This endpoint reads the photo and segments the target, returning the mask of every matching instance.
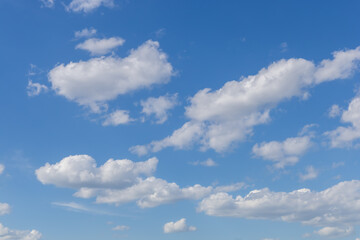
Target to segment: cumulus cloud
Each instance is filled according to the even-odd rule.
[[[304,174],[300,174],[300,179],[303,181],[314,179],[318,176],[318,172],[313,166],[309,166],[306,168],[306,172]]]
[[[2,224],[0,222],[0,239],[22,240],[37,240],[41,239],[42,236],[40,232],[36,230],[27,231],[17,230],[13,230],[6,227]]]
[[[307,189],[301,189],[290,192],[273,192],[266,188],[252,191],[244,197],[239,195],[234,198],[230,195],[226,193],[219,193],[213,194],[202,200],[199,205],[198,210],[212,216],[233,217],[252,219],[259,219],[278,220],[286,222],[300,222],[308,225],[324,227],[337,227],[346,228],[360,224],[360,181],[357,180],[341,182],[325,190],[318,192]],[[326,230],[321,231],[326,233]]]
[[[55,0],[40,0],[42,4],[43,7],[49,8],[53,8],[55,4]]]
[[[354,228],[350,226],[351,227],[342,227],[344,228],[338,227],[324,227],[317,231],[315,231],[316,234],[323,237],[329,237],[333,238],[338,237],[344,237],[354,233]]]
[[[67,11],[77,12],[81,12],[88,13],[102,6],[109,7],[114,7],[114,0],[72,0],[68,6],[66,6]]]
[[[252,134],[254,126],[268,122],[270,118],[269,112],[281,102],[296,97],[303,98],[309,96],[307,92],[308,89],[322,82],[348,77],[357,69],[360,52],[360,47],[353,50],[335,52],[332,60],[324,60],[317,66],[311,61],[303,59],[285,59],[272,63],[266,68],[261,69],[257,74],[241,78],[239,81],[230,81],[225,83],[220,89],[212,91],[209,87],[199,91],[190,99],[190,105],[186,107],[186,116],[189,120],[184,126],[174,132],[171,136],[159,141],[155,141],[141,148],[138,146],[135,148],[145,150],[141,152],[155,152],[165,147],[183,148],[183,146],[190,146],[195,143],[200,144],[202,151],[211,148],[218,152],[224,152],[236,142],[246,139],[246,137]],[[180,130],[182,133],[186,126],[202,126],[202,131],[195,134],[187,139],[176,139],[176,133]]]
[[[184,218],[183,218],[176,222],[169,222],[165,224],[163,228],[165,234],[166,233],[172,233],[181,232],[196,231],[196,227],[192,226],[188,226],[186,223],[186,219]]]
[[[163,84],[168,82],[173,74],[173,69],[171,65],[167,60],[166,54],[159,49],[159,43],[149,40],[136,49],[131,51],[129,56],[122,58],[114,56],[92,58],[87,61],[71,62],[67,64],[61,64],[52,69],[48,75],[52,88],[57,94],[65,97],[69,100],[77,102],[80,105],[89,107],[93,112],[100,112],[102,108],[107,106],[106,102],[116,98],[120,95],[128,93],[139,89],[148,88],[155,84]]]
[[[27,92],[28,96],[36,96],[42,93],[43,92],[44,92],[48,91],[48,87],[45,85],[44,85],[37,83],[33,83],[32,80],[29,80],[27,88]]]
[[[96,35],[97,31],[96,29],[92,28],[85,28],[79,31],[76,31],[74,35],[75,35],[75,38],[88,38],[93,36]]]
[[[102,55],[106,54],[110,52],[114,49],[124,44],[125,40],[119,37],[113,37],[109,38],[100,39],[96,38],[92,38],[88,39],[82,43],[79,44],[74,48],[88,51],[93,55]]]
[[[0,165],[0,175],[4,172],[5,168],[5,166],[1,164]]]
[[[155,157],[143,162],[133,162],[129,160],[109,160],[101,166],[97,167],[95,160],[87,155],[76,155],[64,158],[60,162],[53,164],[46,163],[44,166],[36,170],[36,175],[39,181],[45,184],[52,184],[56,186],[76,189],[75,197],[84,198],[90,198],[95,197],[97,203],[103,203],[122,204],[130,202],[136,202],[140,207],[145,208],[154,207],[163,204],[171,203],[182,200],[198,200],[214,192],[223,191],[234,191],[244,186],[238,183],[227,186],[221,186],[216,188],[210,187],[204,187],[198,184],[188,187],[182,188],[175,183],[170,183],[165,180],[151,176],[156,169],[158,161]]]
[[[167,120],[168,116],[168,111],[173,108],[178,104],[177,99],[177,94],[172,94],[174,95],[169,95],[161,96],[157,98],[151,97],[144,101],[141,101],[140,104],[142,107],[142,113],[143,113],[147,116],[154,115],[157,120],[156,122],[157,124],[161,124],[165,122]]]
[[[330,140],[331,147],[335,148],[337,147],[341,148],[342,147],[351,147],[354,141],[360,138],[360,96],[356,96],[349,104],[348,109],[343,111],[342,114],[341,121],[345,123],[349,123],[350,126],[345,127],[341,126],[334,130],[326,132],[325,134]]]
[[[309,136],[305,136],[301,137],[288,138],[282,142],[274,141],[268,142],[264,142],[260,144],[255,144],[252,149],[252,152],[256,155],[254,156],[260,157],[266,160],[274,162],[274,167],[279,168],[284,168],[285,166],[292,165],[296,164],[298,161],[300,156],[304,154],[311,146],[312,144],[311,140]]]
[[[123,225],[117,225],[119,226],[114,226],[116,227],[112,228],[112,230],[117,231],[123,231],[128,230],[131,228],[129,226]]]
[[[128,111],[124,110],[117,110],[109,114],[108,114],[102,124],[104,126],[117,126],[121,124],[125,124],[130,122],[134,120],[130,118],[129,113]]]
[[[5,203],[0,203],[0,215],[2,215],[9,214],[11,209],[9,204]]]

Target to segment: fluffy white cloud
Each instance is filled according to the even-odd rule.
[[[0,175],[4,172],[5,168],[5,166],[1,164],[0,165]]]
[[[226,193],[216,193],[202,200],[199,205],[198,210],[213,216],[235,217],[251,219],[260,219],[279,220],[287,222],[299,222],[309,225],[327,227],[347,227],[360,224],[360,180],[349,181],[341,182],[329,188],[319,192],[312,191],[308,189],[301,189],[290,192],[273,192],[266,188],[252,191],[244,197],[240,196],[233,197]]]
[[[352,145],[354,141],[360,138],[360,96],[356,96],[349,104],[348,109],[343,111],[341,119],[343,123],[349,123],[351,126],[343,127],[339,127],[335,130],[326,132],[325,135],[329,137],[331,142],[330,141],[331,147],[347,147]]]
[[[185,126],[202,126],[202,132],[198,134],[194,134],[192,138],[176,140],[176,135],[177,129],[171,136],[159,141],[155,141],[144,147],[136,146],[139,149],[155,152],[164,147],[171,147],[182,148],[182,146],[190,146],[194,143],[200,143],[202,151],[211,148],[219,152],[225,151],[236,142],[243,140],[252,133],[254,126],[268,122],[270,118],[269,112],[281,102],[296,97],[308,98],[307,90],[312,87],[322,82],[348,77],[357,69],[359,57],[360,47],[353,50],[335,52],[333,60],[323,60],[318,67],[311,61],[303,59],[295,59],[281,60],[270,65],[266,68],[261,69],[256,75],[246,77],[242,77],[239,81],[230,81],[225,83],[220,89],[213,91],[208,88],[198,91],[190,100],[190,105],[186,107],[186,115],[190,120],[180,129],[184,130]]]
[[[45,7],[50,8],[54,7],[55,3],[55,0],[39,0],[42,2],[42,6]]]
[[[27,231],[17,230],[12,230],[4,226],[0,223],[0,239],[7,240],[37,240],[41,239],[41,235],[42,236],[40,232],[36,230]]]
[[[118,95],[125,94],[138,89],[147,88],[155,84],[163,84],[168,82],[173,74],[173,69],[171,65],[167,60],[167,56],[159,48],[159,43],[149,40],[136,49],[131,51],[129,56],[125,58],[121,58],[113,56],[94,58],[87,61],[71,62],[65,65],[61,64],[52,69],[48,75],[52,88],[57,94],[65,97],[69,100],[74,101],[83,106],[90,107],[92,111],[97,112],[101,111],[101,108],[105,106],[107,101],[115,99]]]
[[[300,179],[303,181],[314,179],[318,176],[318,171],[312,166],[308,166],[306,169],[306,173],[302,174],[300,174]]]
[[[340,115],[341,114],[341,110],[339,106],[337,105],[332,105],[330,109],[329,110],[329,116],[330,118],[334,118]]]
[[[92,28],[85,28],[79,31],[76,31],[74,35],[75,35],[75,38],[86,38],[91,37],[95,35],[96,35],[97,31],[96,29]]]
[[[109,114],[108,114],[102,124],[104,126],[117,126],[121,124],[125,124],[130,122],[134,120],[130,118],[129,113],[128,111],[124,110],[117,110]]]
[[[129,160],[109,160],[98,168],[94,159],[87,155],[76,155],[67,157],[52,165],[47,163],[42,167],[36,170],[37,179],[44,184],[52,184],[59,187],[64,187],[76,189],[77,191],[74,196],[82,198],[89,198],[96,197],[96,203],[105,203],[122,204],[136,201],[139,206],[143,208],[154,207],[160,205],[188,199],[195,200],[201,199],[209,194],[220,191],[235,191],[244,186],[241,182],[227,186],[221,186],[214,188],[210,186],[206,187],[196,184],[192,186],[183,188],[179,187],[176,183],[170,183],[162,179],[150,176],[155,170],[158,162],[157,158],[152,158],[144,162],[133,162]]]
[[[9,204],[5,203],[0,203],[0,215],[2,215],[9,214],[11,209]]]
[[[196,231],[196,227],[192,226],[188,226],[186,223],[186,219],[184,218],[183,218],[176,222],[169,222],[165,224],[163,228],[165,234],[166,233],[184,232],[192,231]]]
[[[325,227],[317,231],[314,232],[320,236],[325,237],[344,237],[349,235],[353,233],[354,233],[354,228],[350,226],[351,227]]]
[[[45,92],[48,91],[48,87],[44,85],[38,83],[34,83],[30,80],[29,80],[27,88],[27,92],[28,96],[36,96],[40,94],[41,92]]]
[[[74,48],[88,51],[93,55],[102,55],[106,54],[110,52],[114,49],[124,44],[125,40],[119,37],[113,37],[105,39],[107,38],[102,39],[94,38],[88,39],[82,43],[79,44]]]
[[[198,165],[209,167],[213,167],[218,165],[217,164],[213,159],[209,158],[207,160],[203,161],[199,161],[191,162],[190,164],[197,166]]]
[[[144,101],[141,101],[140,104],[142,107],[142,113],[146,114],[148,116],[154,114],[157,120],[156,123],[161,124],[165,122],[167,120],[168,116],[168,111],[173,108],[178,104],[177,99],[177,94],[172,94],[174,95],[167,95],[156,98],[151,97]]]
[[[119,226],[114,226],[116,227],[112,228],[112,230],[117,231],[123,231],[128,230],[131,228],[129,226],[123,225],[117,225]]]
[[[310,148],[312,144],[311,140],[309,136],[299,137],[289,138],[282,142],[274,141],[268,142],[264,142],[260,144],[255,144],[252,150],[255,156],[274,162],[274,166],[277,168],[283,168],[288,165],[293,165],[298,162],[300,156],[306,152]]]
[[[113,7],[114,5],[114,0],[72,0],[68,6],[66,6],[67,11],[80,12],[88,13],[100,7],[101,6],[109,7]]]

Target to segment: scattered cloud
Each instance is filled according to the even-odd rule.
[[[334,167],[334,169],[345,165],[345,163],[343,162],[333,162],[332,167],[333,169]]]
[[[42,4],[42,7],[51,8],[53,8],[55,4],[55,0],[40,0]]]
[[[2,215],[9,214],[11,210],[10,205],[6,203],[0,203],[0,215]]]
[[[186,223],[186,219],[184,218],[183,218],[176,222],[169,222],[165,224],[163,228],[165,234],[166,233],[170,233],[183,232],[196,231],[196,227],[192,226],[188,226]]]
[[[35,230],[28,231],[16,230],[12,230],[4,226],[0,223],[0,238],[6,240],[4,239],[19,240],[37,240],[41,239],[42,235],[39,231]]]
[[[154,115],[157,120],[156,122],[157,124],[161,124],[165,122],[167,120],[168,116],[168,111],[173,108],[178,104],[177,98],[177,94],[172,94],[174,95],[169,95],[161,96],[157,98],[151,97],[144,101],[141,101],[140,104],[142,107],[142,113],[143,113],[147,116]]]
[[[102,6],[108,7],[110,8],[115,6],[114,4],[114,0],[72,0],[68,6],[66,6],[67,11],[77,12],[77,13],[81,12],[88,13],[93,11],[98,8]]]
[[[4,172],[5,168],[6,167],[2,164],[0,164],[0,175]]]
[[[104,126],[117,126],[121,124],[126,124],[134,120],[130,118],[129,113],[128,111],[124,110],[117,110],[109,114],[108,114],[102,124]]]
[[[360,206],[359,202],[360,194],[360,181],[355,180],[341,182],[323,191],[318,192],[307,189],[301,189],[290,192],[273,192],[266,188],[252,191],[244,197],[239,195],[234,198],[230,195],[226,193],[219,193],[213,194],[203,200],[199,205],[198,210],[212,216],[233,217],[252,219],[259,219],[278,220],[286,222],[300,222],[307,225],[326,227],[349,227],[360,224]]]
[[[317,231],[315,231],[316,234],[323,237],[329,237],[333,238],[338,237],[344,237],[354,233],[354,229],[351,225],[350,227],[324,227]]]
[[[29,80],[27,88],[27,95],[30,96],[36,96],[42,93],[42,92],[46,92],[48,91],[48,87],[39,83],[33,83],[32,80]]]
[[[131,228],[129,226],[123,225],[119,225],[114,227],[113,226],[112,230],[117,231],[123,231],[128,230]]]
[[[358,68],[358,62],[360,59],[360,47],[352,50],[334,52],[332,60],[327,59],[322,61],[317,67],[312,61],[301,59],[296,59],[292,58],[287,60],[283,59],[271,64],[266,68],[261,69],[257,74],[241,78],[239,81],[230,81],[225,83],[220,89],[213,91],[208,88],[198,91],[190,100],[190,105],[186,107],[186,116],[190,120],[179,129],[174,131],[172,135],[160,141],[154,141],[147,145],[133,147],[132,150],[141,149],[142,153],[151,152],[156,152],[166,147],[174,147],[180,149],[187,147],[191,147],[195,144],[200,144],[200,149],[205,150],[211,148],[218,152],[223,152],[229,149],[235,143],[244,140],[253,133],[253,128],[257,125],[267,123],[270,119],[270,111],[281,102],[296,97],[310,96],[307,92],[309,88],[313,87],[321,82],[347,78]]]
[[[287,42],[283,42],[280,44],[280,48],[281,52],[285,52],[288,51],[288,46]]]
[[[318,172],[313,166],[309,166],[306,168],[306,172],[304,174],[300,174],[300,178],[302,181],[311,180],[317,178],[318,174]]]
[[[96,29],[92,28],[85,28],[79,31],[76,31],[74,34],[76,39],[81,38],[88,38],[93,36],[96,35],[97,31]]]
[[[81,204],[74,202],[52,202],[53,205],[62,207],[70,211],[79,212],[85,212],[94,214],[105,215],[116,215],[113,213],[111,213],[95,209],[87,207]]]
[[[107,102],[116,98],[120,95],[128,93],[139,89],[148,88],[155,84],[163,84],[168,82],[173,74],[173,69],[171,65],[167,60],[166,54],[159,49],[159,43],[149,40],[136,49],[131,51],[129,57],[121,58],[114,56],[92,58],[87,61],[71,62],[67,64],[61,64],[52,69],[48,75],[54,91],[59,95],[63,96],[69,100],[77,102],[80,105],[88,107],[94,112],[101,112],[102,109],[107,107]]]
[[[337,105],[332,105],[330,109],[329,110],[328,115],[330,118],[334,118],[340,115],[341,113],[341,108]]]
[[[351,125],[346,127],[341,126],[336,129],[331,131],[325,132],[325,136],[326,136],[330,139],[330,143],[331,147],[336,148],[349,147],[353,146],[354,141],[360,138],[360,95],[351,100],[347,110],[342,111],[341,121],[345,123],[349,123]]]
[[[79,44],[74,48],[88,51],[93,55],[104,55],[110,52],[114,49],[124,44],[125,40],[119,37],[112,37],[110,38],[99,39],[97,38],[91,38],[86,40],[82,43]]]
[[[199,166],[198,165],[209,167],[213,167],[217,166],[217,164],[213,159],[209,158],[208,159],[204,161],[199,161],[191,162],[189,163],[195,166]]]
[[[308,150],[312,145],[311,138],[308,136],[304,136],[300,137],[288,138],[282,142],[274,141],[268,142],[264,142],[260,144],[255,144],[252,149],[253,155],[254,153],[256,157],[260,157],[266,160],[274,162],[274,168],[283,168],[286,166],[295,164],[299,161],[299,157],[308,151]]]
[[[165,180],[151,176],[154,172],[158,163],[157,158],[151,158],[144,162],[133,162],[129,160],[116,160],[110,159],[104,165],[97,167],[94,159],[87,155],[76,155],[64,158],[59,162],[52,165],[48,163],[44,166],[36,170],[36,175],[39,181],[45,184],[52,184],[56,186],[77,189],[77,191],[74,195],[75,197],[86,198],[96,197],[96,203],[103,203],[122,204],[136,201],[138,205],[143,208],[155,207],[159,205],[171,203],[182,200],[198,200],[212,193],[220,191],[235,191],[244,186],[244,183],[236,183],[228,186],[208,187],[204,187],[198,184],[189,187],[181,188],[175,183],[170,183]]]

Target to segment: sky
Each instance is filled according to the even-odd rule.
[[[360,1],[260,0],[250,1],[126,0],[0,0],[0,240],[97,240],[101,239],[156,240],[217,240],[360,239],[360,83],[360,32],[358,28]]]

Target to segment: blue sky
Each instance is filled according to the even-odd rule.
[[[359,176],[360,112],[359,77],[360,47],[358,26],[360,5],[359,1],[199,1],[71,0],[1,0],[0,5],[0,112],[0,239],[30,240],[167,239],[249,240],[326,239],[360,240],[360,180]]]

